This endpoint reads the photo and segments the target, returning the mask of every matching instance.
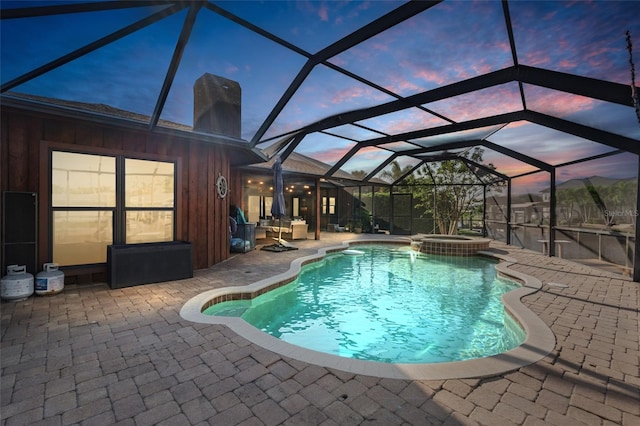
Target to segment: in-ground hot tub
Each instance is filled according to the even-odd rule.
[[[430,234],[418,234],[411,237],[412,241],[411,244],[413,249],[422,253],[430,254],[456,256],[474,256],[478,251],[487,250],[491,240],[487,238],[481,238],[456,235]]]

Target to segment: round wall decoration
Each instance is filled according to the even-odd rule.
[[[218,195],[221,198],[225,198],[228,192],[228,190],[227,179],[221,174],[220,173],[216,181],[216,187]]]

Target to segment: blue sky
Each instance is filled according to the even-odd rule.
[[[408,96],[514,65],[500,1],[446,1],[328,60],[331,64],[356,74],[399,96]],[[592,1],[509,1],[519,63],[624,84],[630,84],[629,58],[624,33],[630,29],[634,42],[634,60],[640,65],[640,1]],[[193,122],[193,82],[205,72],[238,81],[242,89],[242,137],[250,141],[306,61],[305,56],[256,34],[203,7],[199,14],[160,118],[189,125]],[[100,103],[147,115],[152,113],[187,12],[180,12],[16,87],[14,91],[83,102]],[[213,3],[312,55],[403,3],[388,1],[222,1]],[[111,11],[1,21],[1,77],[3,85],[26,72],[162,9],[158,6]],[[325,117],[394,100],[390,95],[320,64],[313,70],[262,138],[273,138]],[[640,140],[640,127],[631,108],[533,86],[524,86],[527,108]],[[602,145],[522,122],[510,124],[490,136],[489,140],[555,164],[612,150]],[[455,122],[523,109],[518,87],[514,82],[423,106]],[[417,107],[359,123],[381,132],[394,133],[442,125],[448,122]],[[299,152],[333,165],[355,143],[326,135],[312,135],[299,146]],[[348,170],[373,169],[377,163],[390,155],[388,150],[366,149],[344,166]],[[512,176],[528,171],[531,167],[490,151],[484,157]],[[623,157],[606,172],[612,177],[634,176],[637,172],[637,159]],[[350,125],[333,132],[359,140],[381,136]],[[53,4],[66,2],[2,2],[2,9],[33,4]],[[410,159],[401,159],[402,164],[412,164]]]

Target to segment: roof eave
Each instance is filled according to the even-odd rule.
[[[157,125],[152,130],[146,122],[111,115],[101,114],[61,105],[54,105],[36,100],[24,99],[0,94],[0,106],[4,111],[6,108],[45,114],[102,125],[175,137],[180,137],[192,141],[219,145],[231,150],[231,165],[238,166],[263,162],[268,159],[259,149],[251,148],[248,141],[219,134],[212,134]]]

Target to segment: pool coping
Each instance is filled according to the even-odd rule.
[[[537,362],[549,354],[555,348],[556,338],[550,328],[532,311],[521,302],[521,298],[542,289],[542,283],[539,279],[508,268],[518,261],[508,256],[490,251],[478,251],[479,255],[494,258],[500,262],[495,266],[500,275],[519,281],[521,287],[502,295],[502,301],[508,313],[524,328],[527,337],[521,345],[506,352],[488,357],[462,361],[422,364],[411,364],[407,363],[395,364],[352,359],[308,349],[285,342],[260,330],[238,317],[224,317],[203,314],[204,307],[214,298],[234,293],[254,293],[279,284],[292,281],[297,276],[304,265],[321,259],[329,253],[348,249],[354,245],[371,244],[409,244],[409,238],[379,240],[375,239],[345,241],[338,245],[321,248],[314,254],[294,259],[286,272],[260,280],[245,286],[224,287],[203,292],[187,301],[180,310],[180,315],[183,319],[198,323],[224,325],[256,345],[284,356],[316,365],[352,373],[384,378],[419,380],[430,380],[476,378],[498,375]]]

